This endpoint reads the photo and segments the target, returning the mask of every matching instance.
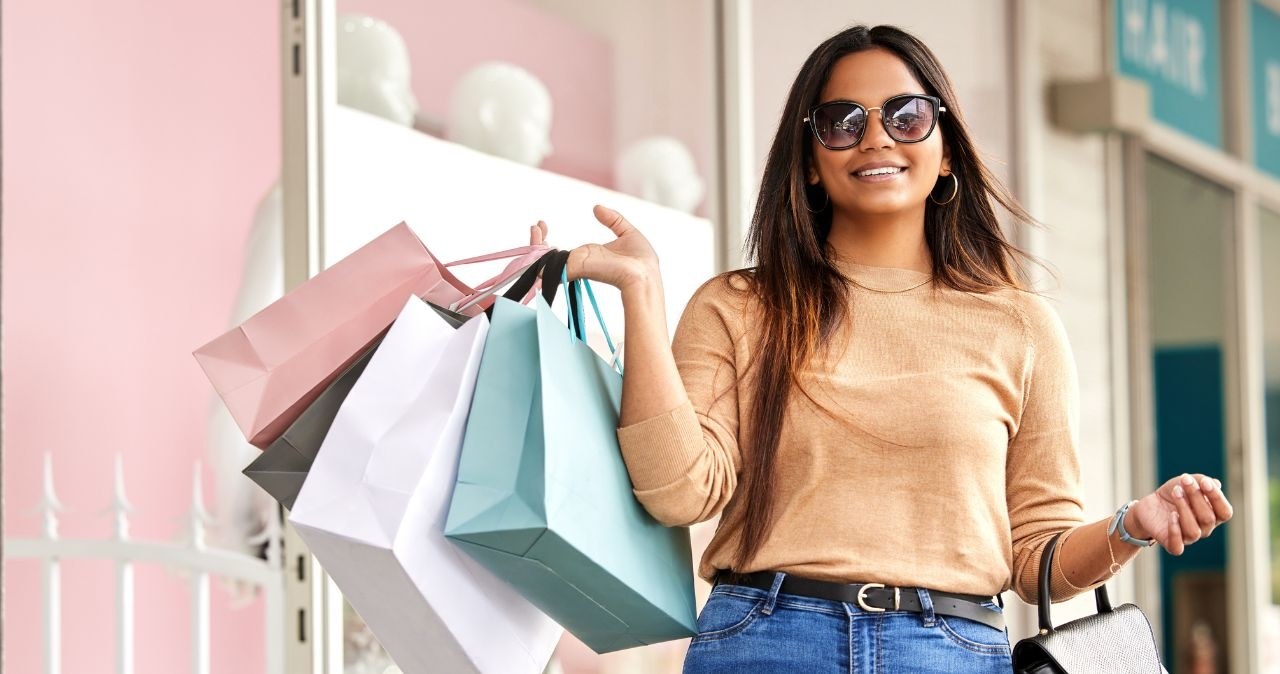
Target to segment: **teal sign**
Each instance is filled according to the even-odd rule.
[[[1152,115],[1161,122],[1214,147],[1223,147],[1219,4],[1217,0],[1114,0],[1116,53],[1119,73],[1146,82],[1151,90]]]
[[[1251,64],[1253,115],[1254,156],[1256,165],[1261,169],[1280,178],[1280,14],[1255,2],[1250,16],[1252,57]]]

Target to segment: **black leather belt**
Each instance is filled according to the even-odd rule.
[[[779,593],[810,597],[854,604],[866,611],[876,613],[891,610],[924,612],[915,588],[889,587],[879,583],[845,584],[786,575],[780,588]],[[935,613],[978,621],[999,630],[1006,629],[1003,614],[980,604],[994,600],[991,596],[960,594],[928,590]],[[751,587],[768,591],[772,588],[777,573],[767,571],[743,574],[721,571],[716,575],[716,584],[731,584]]]

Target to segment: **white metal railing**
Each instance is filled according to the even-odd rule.
[[[256,544],[267,543],[266,559],[206,546],[205,533],[212,519],[204,508],[200,463],[195,463],[191,505],[184,533],[175,543],[130,540],[128,515],[133,510],[125,494],[121,458],[117,454],[114,467],[114,497],[110,510],[115,517],[113,537],[106,539],[63,539],[58,536],[57,513],[63,510],[54,490],[51,455],[45,453],[43,467],[43,495],[38,509],[43,521],[42,537],[5,539],[4,552],[6,559],[37,559],[42,563],[43,611],[42,621],[44,673],[61,674],[61,633],[60,560],[74,558],[115,560],[116,567],[116,674],[134,674],[134,600],[133,565],[140,562],[160,565],[187,576],[191,598],[191,641],[190,670],[193,674],[208,674],[210,658],[209,623],[209,576],[247,583],[263,592],[265,614],[265,671],[269,674],[283,672],[284,608],[281,540],[279,515],[273,515]]]

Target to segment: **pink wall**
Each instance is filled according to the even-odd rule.
[[[412,64],[412,86],[424,115],[446,121],[451,91],[461,76],[478,64],[491,61],[510,62],[527,70],[549,88],[553,106],[551,141],[554,150],[540,168],[605,186],[613,186],[614,136],[613,50],[603,37],[586,31],[558,17],[516,0],[475,0],[467,2],[448,0],[337,0],[338,12],[362,13],[387,21],[406,39]]]
[[[3,356],[5,537],[37,535],[39,519],[29,514],[39,498],[40,456],[51,452],[64,513],[60,532],[67,537],[108,537],[112,518],[99,512],[110,503],[112,455],[123,454],[136,538],[168,539],[179,533],[189,503],[193,460],[202,458],[209,389],[189,351],[224,328],[239,277],[242,247],[256,202],[279,173],[278,4],[239,0],[212,3],[8,1],[2,9],[3,79]],[[106,563],[64,563],[63,672],[114,671],[113,573]],[[138,567],[136,671],[148,674],[183,670],[189,658],[188,600],[183,580],[158,569]],[[19,560],[5,563],[5,672],[40,672],[40,597],[36,564]],[[260,609],[231,610],[225,591],[214,589],[214,672],[260,672],[263,650]]]
[[[5,537],[37,536],[41,455],[52,453],[58,494],[66,507],[59,530],[64,537],[109,537],[112,456],[121,453],[134,512],[132,534],[137,539],[168,540],[180,534],[189,504],[193,461],[207,458],[204,443],[210,389],[189,352],[225,329],[243,263],[243,245],[257,202],[279,174],[278,4],[234,0],[214,4],[12,0],[2,8],[3,80],[3,249],[2,270]],[[340,2],[340,6],[387,18],[403,32],[416,58],[414,87],[426,113],[443,117],[450,87],[467,68],[484,60],[507,60],[521,65],[546,82],[555,100],[553,154],[543,167],[604,185],[610,183],[613,154],[612,62],[605,40],[510,0],[461,3],[432,2]],[[110,672],[114,655],[114,577],[109,563],[71,561],[63,564],[63,671]],[[186,584],[165,570],[137,568],[136,658],[138,674],[166,673],[187,665],[190,646]],[[34,561],[5,561],[5,671],[39,672],[41,653],[39,572]],[[260,605],[232,610],[227,593],[215,586],[212,632],[215,672],[261,672],[263,645]],[[211,471],[206,471],[205,494],[215,494]]]

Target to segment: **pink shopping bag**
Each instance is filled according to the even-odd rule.
[[[312,278],[233,329],[196,350],[194,355],[249,442],[262,449],[275,440],[348,364],[391,324],[409,296],[415,295],[441,306],[461,306],[536,260],[549,249],[544,245],[531,245],[442,264],[404,222],[400,223],[342,260]],[[460,280],[449,270],[449,266],[512,258],[505,271],[473,288]],[[477,315],[493,302],[492,296],[460,310],[467,315]]]

